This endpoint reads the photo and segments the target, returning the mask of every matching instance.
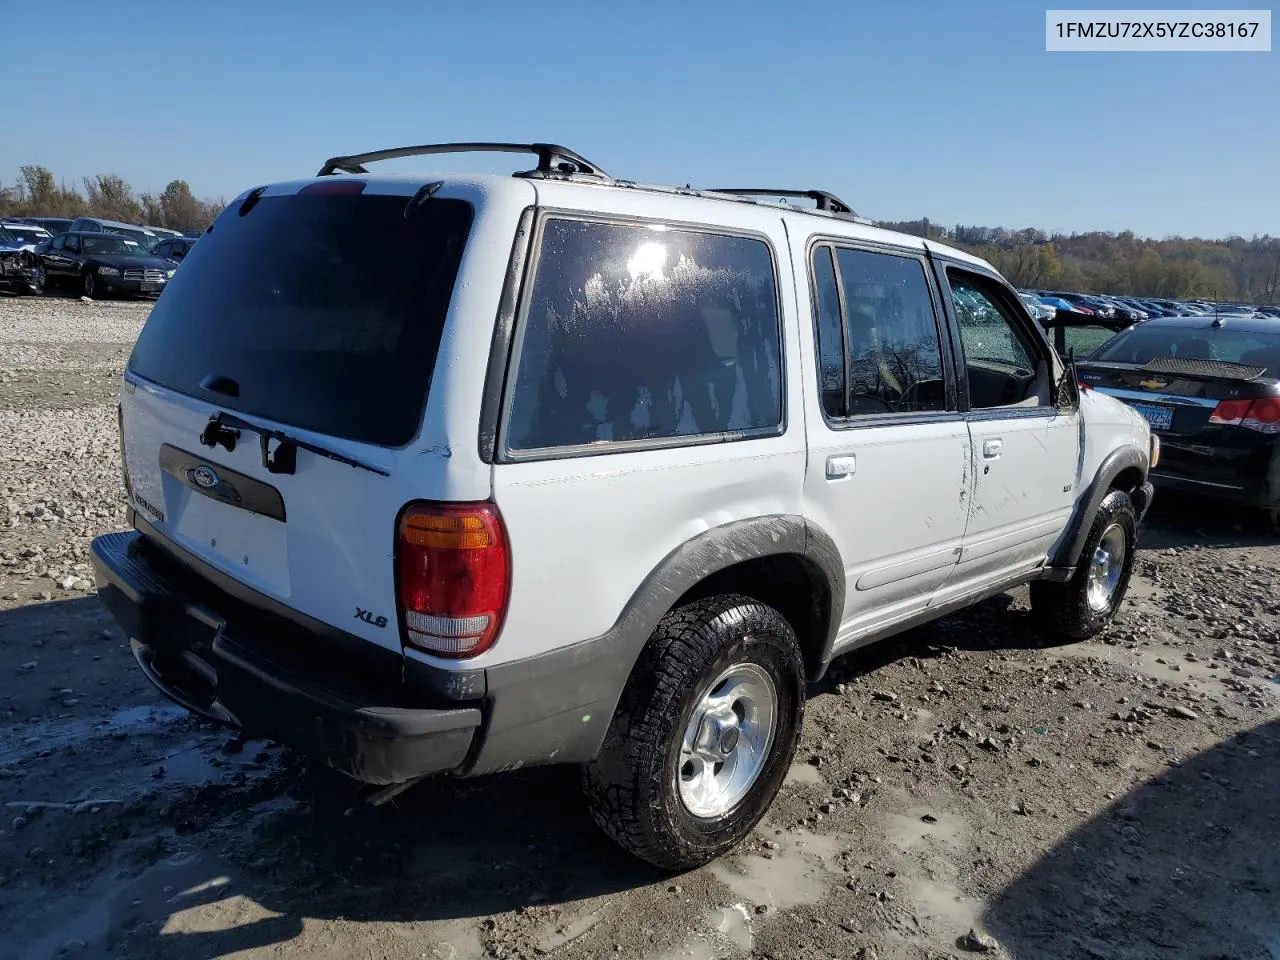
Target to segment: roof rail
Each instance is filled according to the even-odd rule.
[[[612,180],[604,171],[572,150],[556,144],[540,143],[524,144],[489,142],[465,142],[458,143],[429,144],[380,150],[365,153],[329,158],[320,169],[317,176],[327,176],[339,171],[355,174],[367,173],[364,163],[404,157],[469,152],[531,153],[537,155],[538,163],[534,171],[517,172],[517,176],[548,176],[578,174]]]
[[[760,188],[716,188],[711,192],[748,197],[759,196],[784,198],[789,197],[813,199],[816,203],[816,209],[855,216],[856,215],[850,206],[830,192],[819,190],[772,189]]]

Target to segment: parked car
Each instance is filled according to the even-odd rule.
[[[1090,387],[1121,399],[1143,413],[1162,442],[1162,459],[1152,478],[1160,485],[1261,507],[1271,525],[1280,530],[1280,318],[1227,319],[1208,317],[1172,317],[1152,319],[1112,339],[1079,365],[1079,379]]]
[[[195,245],[195,239],[184,237],[161,239],[152,251],[153,256],[164,258],[179,262],[183,260]]]
[[[149,229],[141,226],[91,217],[81,217],[72,222],[69,232],[82,233],[108,233],[126,237],[136,242],[148,253],[158,241],[157,235]]]
[[[115,294],[129,294],[137,296],[159,296],[174,273],[174,263],[152,255],[138,242],[127,236],[109,233],[84,233],[72,232],[55,237],[41,258],[47,282],[55,285],[79,288],[85,296],[93,298]]]
[[[48,231],[41,227],[23,222],[6,221],[0,221],[0,227],[7,231],[11,236],[21,241],[23,248],[34,253],[41,243],[51,239],[51,235]]]
[[[38,294],[42,293],[44,285],[44,277],[39,258],[26,239],[12,232],[4,226],[0,226],[0,288],[14,292]]]
[[[169,228],[147,225],[143,228],[155,234],[160,239],[182,237],[183,232]]]
[[[68,218],[30,217],[14,217],[12,221],[41,227],[53,235],[66,231],[70,227],[72,220]]]
[[[1031,314],[1032,318],[1042,323],[1052,318],[1056,312],[1056,308],[1045,303],[1032,294],[1019,291],[1018,295]]]
[[[364,166],[388,153],[334,158],[317,178],[249,190],[231,202],[150,315],[130,355],[119,405],[131,531],[97,538],[92,551],[100,597],[118,618],[146,677],[189,711],[287,743],[391,794],[431,772],[471,776],[550,763],[581,764],[594,820],[620,845],[662,869],[689,869],[727,851],[759,822],[793,764],[808,684],[822,677],[833,657],[1030,580],[1032,610],[1048,636],[1081,640],[1103,629],[1124,599],[1157,450],[1142,416],[1098,391],[1081,392],[1011,288],[989,264],[953,248],[860,223],[839,199],[815,190],[819,211],[614,181],[573,151],[543,144],[482,146],[538,154],[537,169],[514,176],[370,176]],[[399,156],[479,149],[458,144],[391,151]]]

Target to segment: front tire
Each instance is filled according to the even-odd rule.
[[[83,275],[83,295],[91,299],[95,299],[98,294],[98,283],[95,273],[90,270],[86,270]]]
[[[1071,580],[1064,583],[1033,581],[1030,590],[1032,612],[1042,632],[1053,639],[1068,642],[1082,641],[1097,635],[1109,624],[1123,601],[1131,577],[1136,551],[1137,516],[1128,493],[1122,490],[1112,490],[1102,500],[1084,545],[1079,564]]]
[[[46,287],[47,277],[43,266],[37,264],[33,269],[29,280],[27,284],[27,292],[34,296],[42,296]]]
[[[798,640],[788,621],[774,609],[743,596],[723,595],[690,603],[669,613],[657,626],[628,681],[598,758],[584,769],[584,784],[591,812],[599,828],[630,853],[666,871],[696,868],[718,857],[746,837],[764,815],[779,790],[794,757],[804,710],[805,672]]]

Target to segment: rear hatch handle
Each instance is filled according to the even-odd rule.
[[[279,430],[260,426],[220,410],[210,417],[199,437],[200,443],[211,448],[221,445],[229,451],[233,450],[243,429],[258,434],[263,466],[271,474],[294,474],[296,470],[296,454],[298,449],[303,449],[322,457],[385,477],[390,475],[388,470],[291,435]]]

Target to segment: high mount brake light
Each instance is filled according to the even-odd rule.
[[[412,504],[402,512],[397,531],[396,562],[402,638],[406,644],[441,657],[465,658],[479,655],[492,646],[500,632],[510,594],[510,548],[502,518],[494,503]]]

